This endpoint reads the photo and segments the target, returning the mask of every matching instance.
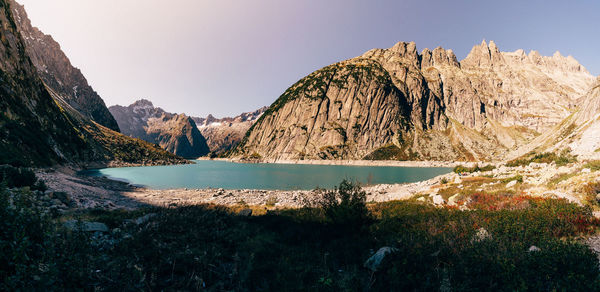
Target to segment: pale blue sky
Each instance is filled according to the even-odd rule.
[[[217,116],[234,115],[270,104],[289,86],[312,71],[329,64],[359,55],[372,48],[387,48],[399,41],[415,41],[419,49],[441,47],[454,50],[459,59],[465,58],[472,46],[484,40],[494,40],[502,51],[538,49],[545,56],[558,50],[564,55],[572,55],[594,75],[600,74],[600,1],[591,0],[581,1],[486,1],[464,0],[450,1],[398,0],[394,1],[306,0],[299,1],[277,0],[71,0],[16,0],[25,5],[33,24],[55,37],[74,64],[82,70],[90,83],[109,105],[117,104],[126,105],[140,98],[146,98],[169,111],[201,116],[211,113]]]

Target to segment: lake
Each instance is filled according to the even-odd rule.
[[[85,171],[86,175],[99,176],[105,176],[113,179],[120,180],[154,189],[167,189],[186,188],[193,189],[212,188],[237,189],[290,190],[310,190],[316,187],[331,188],[337,186],[344,179],[355,181],[365,184],[386,184],[416,182],[429,179],[450,172],[451,168],[398,167],[378,166],[314,165],[288,164],[258,164],[236,163],[224,161],[200,160],[188,165],[155,166],[137,167],[109,168]]]

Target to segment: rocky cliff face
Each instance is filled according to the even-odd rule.
[[[548,130],[565,118],[574,110],[578,100],[595,80],[573,57],[563,57],[558,53],[551,57],[542,57],[535,51],[526,55],[522,50],[503,54],[493,42],[476,45],[464,60],[459,62],[452,51],[439,48],[418,53],[415,44],[402,42],[389,49],[374,49],[359,57],[328,66],[311,74],[292,86],[275,102],[249,131],[237,152],[238,156],[260,156],[268,160],[287,159],[421,159],[448,160],[491,160],[503,158],[506,154],[530,141],[541,132]]]
[[[211,115],[205,118],[193,118],[202,134],[206,139],[210,150],[213,155],[220,156],[225,154],[236,147],[241,141],[248,130],[268,108],[264,107],[252,112],[243,113],[235,117],[229,117],[218,119]]]
[[[58,163],[88,163],[92,162],[105,164],[110,162],[145,163],[172,163],[181,162],[181,159],[156,148],[151,144],[124,136],[92,121],[77,111],[56,92],[44,84],[35,65],[28,54],[28,49],[13,13],[16,7],[13,1],[0,0],[0,67],[0,150],[0,164],[7,164],[31,166],[46,166]]]
[[[45,34],[38,29],[32,26],[23,6],[11,1],[14,17],[25,44],[25,50],[33,63],[44,83],[63,98],[73,108],[96,122],[113,130],[119,131],[117,123],[108,110],[104,102],[88,83],[86,79],[78,68],[73,67],[70,61],[61,49],[60,45],[49,35]]]
[[[509,159],[517,158],[533,152],[558,152],[567,151],[578,156],[579,159],[600,159],[600,77],[580,100],[580,105],[575,112],[561,122],[532,141],[510,154]]]
[[[139,100],[127,107],[119,106],[112,106],[109,109],[117,121],[122,132],[127,135],[157,144],[164,149],[177,155],[188,158],[196,158],[208,154],[209,150],[206,140],[200,132],[192,118],[182,114],[174,114],[165,112],[163,109],[155,107],[149,100]]]

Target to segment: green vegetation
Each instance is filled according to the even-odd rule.
[[[599,206],[600,204],[600,182],[592,182],[585,184],[582,188],[582,194],[584,194],[587,203],[593,206]]]
[[[452,170],[456,173],[464,173],[483,172],[490,171],[495,169],[496,167],[493,165],[487,165],[483,167],[479,167],[479,165],[475,165],[474,167],[467,167],[462,165],[458,165]]]
[[[514,175],[516,176],[506,178],[501,181],[504,183],[508,183],[514,181],[518,181],[516,182],[522,183],[523,181],[523,176],[521,175]]]
[[[6,187],[10,188],[14,188],[29,187],[34,190],[45,191],[47,188],[44,182],[37,179],[34,172],[27,168],[21,168],[15,167],[8,165],[0,165],[0,182],[4,183]]]
[[[375,291],[438,290],[443,287],[458,291],[491,289],[549,291],[576,290],[597,291],[600,287],[599,270],[596,257],[587,247],[575,241],[576,237],[595,232],[599,224],[589,209],[561,200],[546,200],[514,196],[479,194],[470,205],[474,211],[462,211],[409,202],[365,203],[365,193],[352,183],[343,182],[336,190],[325,192],[322,200],[314,205],[294,210],[275,210],[259,216],[236,216],[232,209],[207,205],[172,208],[152,208],[135,211],[80,211],[64,217],[51,218],[35,206],[35,194],[25,189],[18,191],[1,188],[0,197],[0,290],[145,290],[182,290],[341,291],[371,290]],[[103,222],[113,231],[101,236],[65,230],[59,222],[72,218]],[[395,248],[394,252],[385,257],[376,272],[365,269],[362,264],[383,245]],[[151,213],[157,214],[149,222],[138,225],[126,221]],[[488,235],[483,237],[477,235],[484,228]],[[540,251],[528,251],[532,245],[538,247]]]
[[[537,154],[530,154],[523,158],[516,159],[508,162],[506,165],[510,167],[525,166],[529,165],[531,163],[550,163],[554,162],[557,166],[561,166],[569,164],[577,161],[577,158],[569,153],[568,151],[563,151],[559,154],[549,152]],[[526,157],[529,156],[529,158]]]
[[[391,144],[379,148],[367,155],[362,159],[367,160],[396,160],[403,161],[414,160],[418,159],[418,154],[414,152],[406,145],[401,148],[393,144]]]
[[[600,161],[598,160],[593,160],[585,163],[584,168],[588,168],[592,171],[596,171],[600,170]]]

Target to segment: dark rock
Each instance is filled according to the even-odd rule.
[[[240,216],[242,216],[247,217],[252,215],[253,211],[250,209],[244,209],[238,212],[239,217]]]
[[[91,222],[83,221],[72,220],[65,222],[64,225],[67,229],[72,230],[77,230],[87,232],[108,232],[109,230],[108,226],[102,223],[98,222]]]
[[[398,250],[396,248],[388,247],[382,247],[372,256],[364,263],[364,267],[374,272],[376,272],[381,264],[381,263],[385,257],[389,254],[394,252]]]

